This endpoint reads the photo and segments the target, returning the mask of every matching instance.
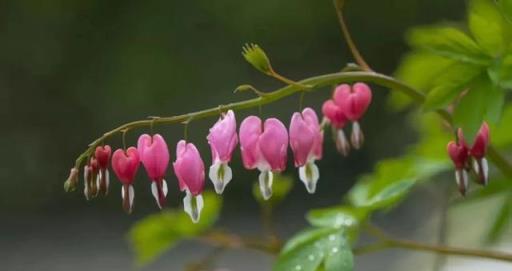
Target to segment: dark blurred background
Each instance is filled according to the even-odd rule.
[[[150,193],[149,181],[140,173],[136,183],[136,205],[134,214],[128,217],[121,211],[120,185],[113,178],[109,197],[87,202],[80,191],[68,194],[63,192],[63,183],[76,157],[99,135],[123,123],[152,116],[167,116],[189,112],[252,97],[249,93],[232,94],[239,84],[252,84],[263,90],[273,90],[283,85],[264,76],[247,64],[241,55],[241,46],[248,41],[258,43],[266,50],[277,70],[294,79],[338,71],[352,59],[341,37],[331,0],[276,0],[256,1],[222,0],[171,1],[167,0],[134,1],[68,0],[41,1],[31,0],[0,1],[0,109],[2,120],[0,170],[0,270],[125,270],[133,268],[133,257],[125,235],[133,223],[144,216],[158,212]],[[316,195],[309,196],[299,183],[287,199],[276,211],[279,230],[286,236],[306,225],[303,215],[307,209],[338,203],[360,174],[370,171],[378,159],[400,154],[416,137],[403,114],[386,109],[387,90],[375,88],[375,99],[362,124],[367,138],[365,147],[347,158],[339,157],[331,140],[326,140],[325,157],[319,164],[322,176]],[[457,21],[463,20],[465,7],[463,0],[360,0],[348,2],[346,17],[356,42],[373,68],[384,73],[392,73],[406,49],[403,40],[404,31],[412,26],[446,20]],[[260,231],[257,202],[248,196],[258,173],[242,170],[237,152],[233,165],[235,178],[224,193],[224,208],[219,224],[236,232],[249,233]],[[403,231],[413,231],[428,220],[434,208],[425,203],[434,193],[420,193],[412,201],[417,208],[401,207],[384,219],[383,223],[403,225]],[[143,270],[180,270],[185,263],[203,255],[209,249],[186,243],[167,254]],[[273,259],[256,253],[232,252],[220,264],[232,270],[269,270]],[[197,145],[209,165],[210,155],[205,137],[215,118],[192,122],[189,129],[189,139]],[[291,97],[263,108],[263,117],[276,116],[288,123],[291,115],[298,107],[298,97]],[[166,137],[174,160],[175,143],[183,136],[183,126],[154,128]],[[377,259],[358,262],[358,270],[394,268],[392,257],[383,263]],[[305,104],[319,110],[322,101],[328,98],[329,90],[307,95]],[[169,171],[168,178],[171,189],[168,202],[175,208],[180,202],[175,177]],[[127,136],[129,144],[135,144],[137,136],[146,130],[133,130]],[[239,121],[258,110],[248,110],[236,114]],[[107,143],[120,147],[120,137],[115,137]],[[290,163],[288,173],[296,175]],[[398,260],[406,253],[394,253]]]

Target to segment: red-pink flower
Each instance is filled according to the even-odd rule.
[[[99,166],[97,161],[95,157],[91,157],[88,163],[84,167],[84,194],[87,200],[89,200],[97,196],[98,192],[98,190],[97,183],[98,183],[97,179],[99,171]]]
[[[226,186],[232,180],[232,171],[228,164],[231,159],[233,151],[238,143],[238,138],[236,130],[236,121],[235,116],[232,110],[230,110],[218,120],[210,130],[207,138],[211,149],[212,157],[212,164],[209,171],[209,179],[213,182],[215,190],[218,194],[222,194]]]
[[[489,128],[487,123],[483,122],[475,138],[473,145],[470,150],[470,153],[473,158],[473,168],[475,172],[479,175],[478,181],[480,184],[487,185],[488,179],[488,163],[485,157],[489,143]]]
[[[98,191],[104,195],[107,195],[110,181],[108,167],[111,154],[111,148],[109,145],[107,145],[96,147],[95,152],[95,157],[98,163],[99,169],[99,173],[97,177],[97,183]]]
[[[122,184],[122,190],[123,208],[127,213],[131,213],[133,208],[134,196],[134,191],[133,184],[135,176],[140,164],[139,154],[137,149],[133,147],[129,147],[126,151],[122,149],[117,149],[114,153],[112,157],[112,167],[114,172]]]
[[[169,153],[167,145],[162,136],[158,134],[151,136],[147,134],[144,134],[139,137],[137,147],[140,160],[144,166],[148,175],[152,182],[151,187],[152,193],[160,209],[165,205],[165,198],[167,194],[167,184],[164,178],[169,162]]]
[[[463,136],[462,130],[458,128],[457,135],[457,142],[453,141],[450,141],[447,146],[447,150],[450,157],[454,164],[456,169],[455,176],[459,191],[464,196],[469,186],[468,175],[466,170],[467,166],[469,157],[469,151]]]
[[[201,211],[203,207],[203,199],[201,194],[204,188],[205,180],[205,172],[204,163],[200,156],[200,154],[194,144],[190,143],[187,144],[185,140],[178,141],[176,152],[176,161],[173,163],[174,171],[178,179],[180,190],[186,192],[186,195],[183,201],[185,211],[189,214],[193,221],[195,223],[199,221]],[[193,200],[195,200],[195,204],[193,204]]]
[[[290,123],[289,132],[289,139],[291,148],[294,154],[294,163],[296,167],[299,167],[299,175],[306,188],[309,193],[314,193],[316,189],[316,184],[319,178],[319,171],[314,162],[322,158],[323,132],[320,126],[317,115],[313,109],[309,108],[305,108],[302,113],[296,112],[293,115]]]
[[[243,163],[246,169],[260,169],[259,179],[260,189],[264,198],[269,199],[272,194],[272,190],[273,172],[282,172],[286,167],[288,140],[288,135],[286,127],[277,118],[269,118],[263,124],[260,118],[253,116],[249,116],[241,123],[240,130],[240,143]]]
[[[356,83],[351,88],[349,85],[343,84],[337,87],[334,93],[333,97],[336,104],[341,107],[347,119],[353,122],[351,138],[352,145],[357,149],[361,147],[364,140],[364,136],[362,132],[358,121],[362,118],[371,102],[372,98],[372,93],[370,87],[363,83]]]
[[[328,99],[330,100],[325,101],[322,107],[322,112],[325,118],[330,123],[333,136],[336,147],[339,153],[345,156],[349,155],[350,149],[350,145],[344,132],[343,129],[348,121],[348,120],[344,113],[342,108],[332,99]],[[341,85],[341,86],[351,88],[347,85]]]

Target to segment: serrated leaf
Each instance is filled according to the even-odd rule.
[[[276,206],[286,197],[293,187],[294,183],[293,177],[286,175],[278,174],[274,174],[273,180],[272,191],[272,196],[269,200],[265,200],[261,194],[258,182],[254,182],[252,191],[255,198],[259,203],[264,205],[269,204],[272,206]]]
[[[136,256],[137,264],[144,265],[154,260],[165,251],[171,248],[181,240],[195,236],[203,232],[213,225],[217,218],[221,208],[221,198],[210,192],[203,193],[204,201],[204,207],[201,214],[201,219],[196,225],[192,222],[188,215],[181,210],[165,210],[158,214],[151,215],[137,222],[131,229],[129,233],[129,237]]]
[[[424,111],[429,111],[442,108],[451,103],[470,83],[476,77],[483,71],[482,67],[460,63],[455,63],[446,69],[444,73],[440,74],[438,78],[434,80],[433,89],[428,94],[424,106]]]
[[[503,57],[499,58],[488,68],[488,72],[489,76],[493,82],[495,84],[503,88],[512,89],[512,54],[508,54]]]
[[[481,65],[488,65],[491,61],[491,59],[483,53],[479,46],[471,38],[461,31],[453,27],[441,26],[433,27],[421,27],[415,28],[408,33],[407,38],[410,45],[414,47],[427,50],[431,53],[458,61]]]
[[[487,242],[493,243],[497,241],[503,234],[507,230],[507,226],[512,222],[512,194],[511,194],[505,198],[503,203],[500,208],[492,225],[487,235]]]
[[[350,271],[353,267],[353,258],[350,246],[343,235],[343,231],[338,229],[328,228],[318,228],[314,229],[309,229],[298,234],[286,243],[273,268],[274,271],[315,271],[323,267],[327,271],[332,271],[336,270],[343,271]]]
[[[491,56],[496,56],[505,51],[507,44],[506,37],[507,33],[504,19],[495,4],[493,0],[472,0],[469,5],[468,20],[470,30],[480,46]]]

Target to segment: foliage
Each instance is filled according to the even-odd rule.
[[[413,50],[404,57],[396,72],[397,77],[425,94],[423,110],[410,113],[409,121],[419,134],[419,139],[400,156],[381,160],[375,167],[374,172],[362,175],[340,204],[310,211],[305,216],[311,227],[298,233],[287,241],[279,255],[274,266],[273,271],[313,271],[317,270],[336,271],[353,270],[354,259],[352,249],[360,233],[374,213],[391,209],[407,196],[414,187],[425,182],[432,181],[452,167],[446,155],[446,144],[453,136],[432,112],[438,110],[453,109],[453,124],[464,129],[466,140],[470,143],[483,120],[490,121],[492,128],[492,140],[496,146],[506,148],[511,146],[512,122],[512,106],[506,104],[506,94],[512,87],[512,10],[512,1],[501,0],[496,4],[490,0],[471,0],[468,7],[468,33],[453,26],[439,25],[415,28],[407,34],[407,41]],[[169,211],[147,218],[136,225],[130,234],[140,263],[147,263],[179,241],[198,235],[213,224],[220,208],[220,200],[209,193],[205,198],[207,202],[200,224],[195,225],[181,212]],[[477,200],[502,195],[504,199],[486,238],[491,242],[498,239],[511,219],[512,186],[509,181],[492,172],[493,180],[489,186],[468,196],[468,200]],[[275,174],[272,199],[264,201],[255,182],[253,189],[254,197],[267,211],[284,200],[295,181],[292,177]],[[270,60],[257,45],[245,48],[244,56],[255,68],[265,73],[271,73]],[[411,103],[397,92],[392,92],[391,103],[395,108],[403,109]]]

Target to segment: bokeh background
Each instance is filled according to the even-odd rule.
[[[134,215],[128,216],[121,211],[120,185],[113,179],[109,197],[86,202],[81,192],[64,194],[62,185],[77,155],[83,151],[87,144],[104,132],[126,122],[151,116],[167,116],[189,112],[252,97],[249,93],[232,94],[237,85],[249,83],[263,90],[272,90],[282,85],[253,69],[241,56],[241,46],[247,42],[256,42],[266,49],[277,71],[296,79],[339,70],[352,59],[341,37],[331,0],[193,1],[152,0],[146,1],[56,0],[50,1],[10,0],[0,2],[0,107],[2,126],[0,136],[0,270],[136,270],[126,235],[131,226],[144,216],[158,212],[150,193],[149,183],[141,173],[136,182],[136,206]],[[399,155],[417,137],[404,114],[391,111],[386,106],[387,90],[375,87],[375,99],[362,124],[367,140],[363,149],[344,159],[337,154],[331,141],[326,139],[325,157],[319,164],[322,176],[316,195],[309,196],[299,183],[276,211],[277,228],[285,236],[289,236],[306,225],[304,214],[307,209],[337,203],[361,174],[369,172],[378,159]],[[350,2],[346,11],[347,20],[360,49],[374,69],[391,75],[407,48],[403,41],[404,32],[411,26],[442,21],[460,21],[464,19],[465,3],[461,0],[360,0]],[[435,241],[440,211],[444,197],[442,186],[452,185],[451,179],[422,186],[400,207],[377,218],[378,223],[400,236],[428,241]],[[224,206],[219,225],[239,233],[260,233],[258,205],[250,195],[257,173],[243,170],[236,153],[233,165],[235,178],[224,193]],[[493,213],[493,201],[457,208],[450,212],[450,240],[461,245],[479,245],[481,231],[487,227],[486,221]],[[433,255],[390,251],[357,258],[357,270],[431,270]],[[207,254],[210,248],[186,242],[141,270],[181,270],[184,265]],[[230,251],[221,258],[217,266],[232,270],[270,270],[273,258],[263,254],[249,251]],[[451,258],[445,270],[506,270],[512,267],[499,263]],[[197,144],[208,163],[211,157],[204,137],[215,119],[193,121],[189,128],[189,139]],[[288,123],[292,112],[298,108],[298,97],[291,97],[263,108],[263,117],[276,116]],[[183,126],[154,127],[167,138],[172,154],[177,141],[183,136]],[[181,203],[175,177],[169,172],[169,206],[176,207]],[[319,110],[322,101],[328,98],[329,90],[306,95],[305,104]],[[137,136],[146,130],[135,130],[127,135],[128,144],[135,144]],[[237,114],[238,120],[257,111],[248,110]],[[510,249],[512,244],[505,240],[497,246]],[[119,147],[120,137],[108,142]],[[477,213],[482,219],[469,219]],[[291,166],[287,172],[296,176]]]

